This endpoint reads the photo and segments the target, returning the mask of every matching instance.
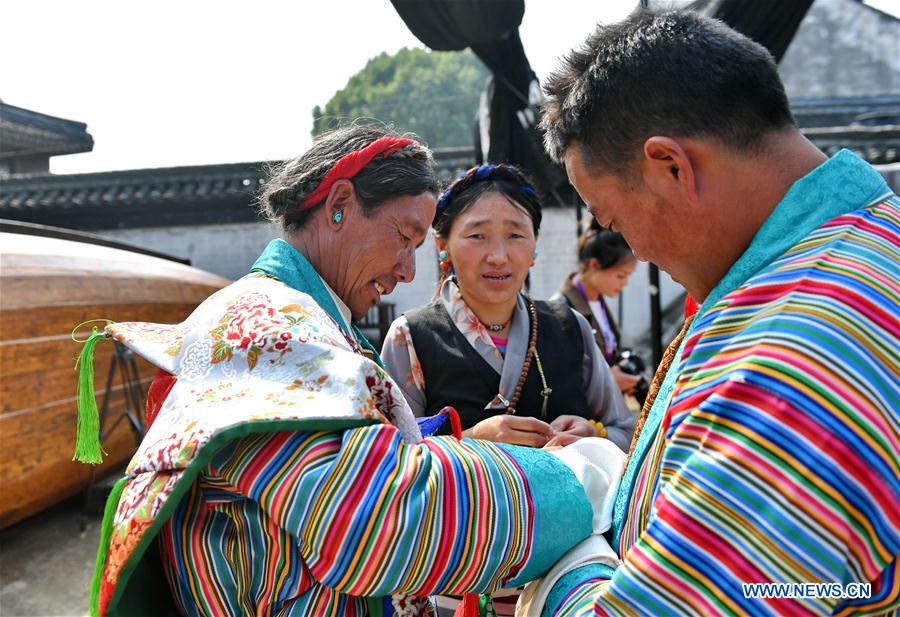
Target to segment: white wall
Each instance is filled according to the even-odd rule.
[[[804,17],[779,66],[779,71],[789,97],[828,97],[897,94],[900,90],[900,19],[866,5],[857,0],[815,0]],[[686,8],[693,0],[650,0],[651,7],[661,10]]]
[[[280,236],[280,228],[266,223],[236,224],[113,230],[99,232],[103,236],[190,260],[193,266],[232,279],[243,276],[270,240]],[[545,210],[538,245],[539,256],[531,275],[531,294],[538,299],[546,299],[555,293],[565,276],[576,268],[576,226],[574,209],[554,209]],[[428,303],[434,295],[437,278],[437,259],[433,240],[429,237],[417,254],[417,276],[411,284],[400,284],[386,300],[397,305],[397,314]],[[629,345],[649,329],[650,315],[646,264],[641,263],[621,296],[624,311],[621,325],[624,343]],[[662,273],[662,302],[664,307],[683,290]],[[619,304],[614,300],[609,306],[616,316]]]
[[[900,20],[852,0],[815,0],[804,18],[779,67],[789,97],[817,97],[900,94]]]
[[[263,223],[233,224],[144,228],[100,231],[99,235],[182,258],[190,259],[192,266],[232,279],[243,276],[271,239],[279,236],[279,227]]]

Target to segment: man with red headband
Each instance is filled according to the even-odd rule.
[[[612,443],[595,439],[554,453],[450,437],[424,439],[403,396],[382,368],[379,356],[352,323],[399,283],[413,280],[415,254],[435,213],[436,184],[428,150],[416,142],[370,126],[355,125],[321,136],[307,153],[277,169],[261,193],[262,209],[285,229],[285,239],[273,241],[245,277],[208,298],[183,324],[116,323],[91,338],[115,337],[162,370],[152,389],[147,434],[107,504],[90,608],[95,615],[420,615],[429,610],[428,594],[487,592],[540,577],[569,549],[604,527],[603,497],[621,469],[624,456]],[[97,463],[102,452],[88,429],[96,409],[80,408],[77,459]]]

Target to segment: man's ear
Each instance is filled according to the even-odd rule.
[[[358,209],[358,197],[357,199],[355,188],[350,180],[342,179],[336,181],[330,189],[325,201],[324,207],[329,227],[336,230],[341,227],[348,217],[356,214]]]
[[[697,205],[698,197],[696,171],[688,151],[676,139],[660,136],[652,136],[645,141],[643,151],[644,156],[642,170],[645,185],[654,193],[672,201],[686,200],[690,205]]]

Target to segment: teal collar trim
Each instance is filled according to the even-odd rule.
[[[679,370],[680,359],[684,345],[707,312],[724,297],[739,287],[818,227],[836,217],[881,201],[892,193],[882,176],[863,160],[845,148],[793,184],[757,232],[749,246],[703,302],[694,321],[686,335],[661,386],[631,456],[614,503],[612,527],[613,546],[618,549],[635,480],[662,422]]]
[[[864,207],[885,197],[891,192],[883,177],[868,164],[849,150],[843,149],[793,184],[759,229],[748,247],[704,301],[698,315],[702,315],[722,299],[799,242],[813,230],[836,217]]]
[[[319,274],[305,256],[283,239],[275,239],[270,242],[251,268],[250,272],[261,272],[272,276],[289,286],[310,296],[335,320],[348,336],[355,337],[362,347],[372,352],[375,362],[383,369],[383,363],[377,351],[355,325],[349,323],[350,331],[342,316]]]

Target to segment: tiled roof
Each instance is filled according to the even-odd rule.
[[[256,162],[62,175],[40,174],[12,176],[0,183],[0,216],[10,219],[82,230],[217,223],[250,222],[258,219],[251,203],[263,178],[263,163]]]
[[[255,197],[264,178],[264,162],[242,163],[60,175],[42,174],[12,176],[0,182],[0,218],[84,230],[252,222],[260,220],[254,206]],[[844,147],[855,151],[872,164],[888,164],[900,161],[900,125],[877,126],[852,125],[804,128],[806,136],[829,155]],[[459,148],[434,152],[440,178],[446,182],[472,165],[474,158],[471,148]]]
[[[850,149],[873,165],[883,165],[900,162],[900,125],[874,127],[854,126],[803,129],[804,135],[830,157],[842,148]]]
[[[266,162],[242,163],[58,175],[40,174],[10,176],[0,183],[0,218],[84,230],[248,222],[259,221],[253,202],[264,179]],[[435,151],[436,168],[442,180],[447,181],[455,177],[458,172],[471,166],[473,158],[472,150],[465,147]]]
[[[790,99],[791,110],[801,129],[816,128],[856,126],[880,126],[900,124],[900,94],[891,95],[840,97],[795,98]]]
[[[87,125],[83,123],[50,116],[0,102],[0,157],[20,156],[37,154],[48,155],[58,155],[90,151],[93,147],[93,137],[86,131]]]
[[[807,98],[796,98],[791,100],[791,109],[798,124],[808,139],[830,156],[842,148],[849,148],[875,166],[900,162],[900,95],[870,96]]]

